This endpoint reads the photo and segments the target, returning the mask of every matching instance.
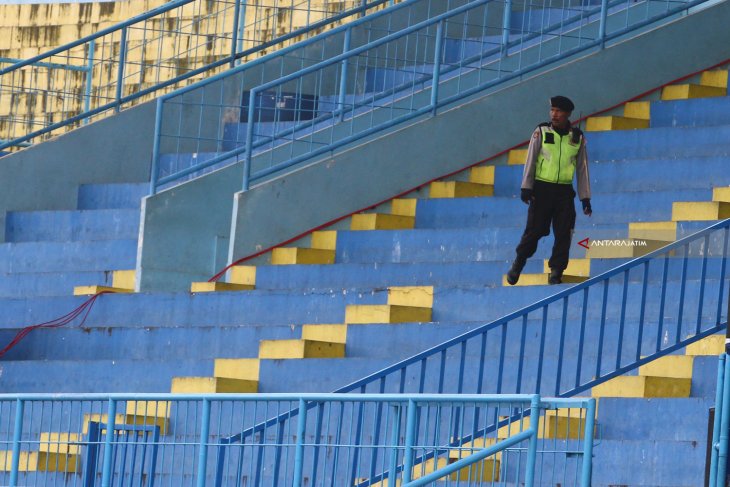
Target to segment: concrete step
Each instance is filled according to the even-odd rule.
[[[508,227],[524,229],[528,207],[517,198],[496,197],[490,198],[436,199],[418,200],[416,211],[416,229],[433,228],[453,229],[460,228]],[[591,202],[595,213],[589,218],[580,213],[580,203],[576,200],[577,215],[576,222],[576,230],[594,227],[604,227],[621,229],[620,225],[635,221],[648,221],[671,220],[672,214],[672,203],[678,201],[709,201],[713,198],[709,184],[706,189],[671,190],[651,192],[607,193],[594,195]],[[517,181],[515,188],[520,187]]]
[[[39,393],[51,390],[58,393],[105,392],[136,392],[163,393],[170,392],[171,379],[177,375],[212,375],[214,363],[210,360],[187,360],[183,359],[162,361],[148,359],[144,360],[128,360],[124,359],[83,361],[79,360],[45,361],[38,360],[28,361],[3,361],[3,373],[0,379],[0,390],[4,393]]]
[[[84,210],[113,209],[139,209],[141,204],[141,199],[149,194],[149,183],[145,182],[140,182],[136,183],[98,184],[84,184],[78,187],[78,210]]]
[[[722,97],[699,98],[677,101],[664,101],[651,103],[651,119],[650,123],[652,128],[667,127],[701,127],[730,125],[730,96]]]
[[[727,156],[697,157],[689,156],[680,158],[635,159],[590,163],[590,171],[592,183],[591,189],[595,198],[605,193],[619,193],[665,191],[700,189],[730,185],[730,176],[726,170]],[[495,167],[495,197],[518,197],[521,184],[524,166],[504,165]],[[663,178],[655,178],[656,172],[660,167],[663,174]],[[702,171],[698,172],[697,167],[702,167]]]
[[[107,271],[93,271],[89,272],[40,272],[10,273],[0,274],[0,298],[21,298],[29,296],[41,297],[52,296],[67,296],[72,294],[74,286],[85,285],[91,282],[109,286],[112,286],[112,273]]]
[[[726,156],[730,154],[730,148],[724,142],[730,135],[730,125],[719,125],[712,127],[687,127],[678,132],[672,127],[664,127],[641,130],[596,132],[590,134],[590,156],[592,161],[598,162],[641,158],[692,157]]]
[[[105,210],[47,211],[19,212],[8,212],[6,219],[6,242],[15,242],[51,241],[58,242],[124,239],[138,239],[140,211],[136,209],[107,209]]]
[[[137,250],[137,243],[136,239],[65,242],[28,242],[0,244],[0,273],[57,272],[103,271],[122,269],[131,269],[135,267]]]
[[[256,291],[207,293],[191,294],[187,293],[113,294],[100,297],[87,317],[86,326],[162,326],[181,327],[193,325],[217,325],[223,323],[230,325],[248,324],[253,325],[290,323],[294,320],[304,323],[341,323],[345,315],[345,309],[348,304],[384,304],[387,298],[387,289],[350,293],[346,290],[336,290],[309,292]],[[43,322],[60,317],[81,305],[87,297],[49,297],[45,298],[0,299],[4,319],[0,324],[1,328],[15,328]]]

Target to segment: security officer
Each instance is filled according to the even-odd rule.
[[[550,122],[540,124],[533,133],[529,145],[521,186],[521,200],[529,206],[526,228],[516,249],[516,258],[507,274],[507,280],[510,285],[516,284],[527,259],[535,253],[540,238],[549,235],[551,223],[554,235],[554,243],[549,264],[550,269],[549,284],[561,284],[564,269],[568,266],[570,244],[576,217],[574,202],[575,192],[571,183],[576,174],[579,197],[582,203],[583,213],[590,217],[592,213],[590,200],[591,196],[585,137],[579,128],[571,126],[569,118],[574,108],[573,102],[565,96],[551,97]]]

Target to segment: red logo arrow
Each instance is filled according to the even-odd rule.
[[[590,239],[588,238],[586,238],[578,242],[578,246],[579,245],[587,249],[589,249],[589,243]]]

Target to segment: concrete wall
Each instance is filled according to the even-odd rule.
[[[275,244],[332,219],[387,198],[436,177],[480,160],[526,139],[534,126],[547,118],[548,96],[559,93],[570,96],[577,104],[575,115],[588,114],[612,105],[688,73],[730,58],[730,32],[725,27],[730,19],[730,2],[724,2],[627,41],[618,43],[602,51],[591,53],[517,83],[356,147],[335,154],[318,163],[254,187],[248,192],[236,194],[232,203],[230,191],[240,182],[241,167],[236,165],[147,200],[143,234],[138,262],[142,289],[187,289],[190,281],[208,278],[213,274],[215,240],[228,237],[226,221],[232,208],[234,217],[231,233],[230,259],[234,260]],[[170,267],[162,268],[162,260],[170,260]]]
[[[78,185],[86,183],[143,182],[149,180],[155,112],[155,103],[147,103],[122,112],[116,116],[107,118],[19,152],[4,156],[0,160],[0,179],[2,186],[0,193],[0,242],[5,241],[5,215],[7,211],[76,209]]]

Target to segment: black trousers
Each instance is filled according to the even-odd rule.
[[[517,258],[525,260],[534,255],[540,238],[549,235],[551,224],[553,229],[554,241],[551,257],[549,261],[549,268],[562,271],[567,267],[569,259],[569,253],[576,216],[574,200],[576,194],[571,185],[547,183],[540,181],[535,181],[534,188],[534,199],[529,206],[527,222],[524,232],[516,249]]]

